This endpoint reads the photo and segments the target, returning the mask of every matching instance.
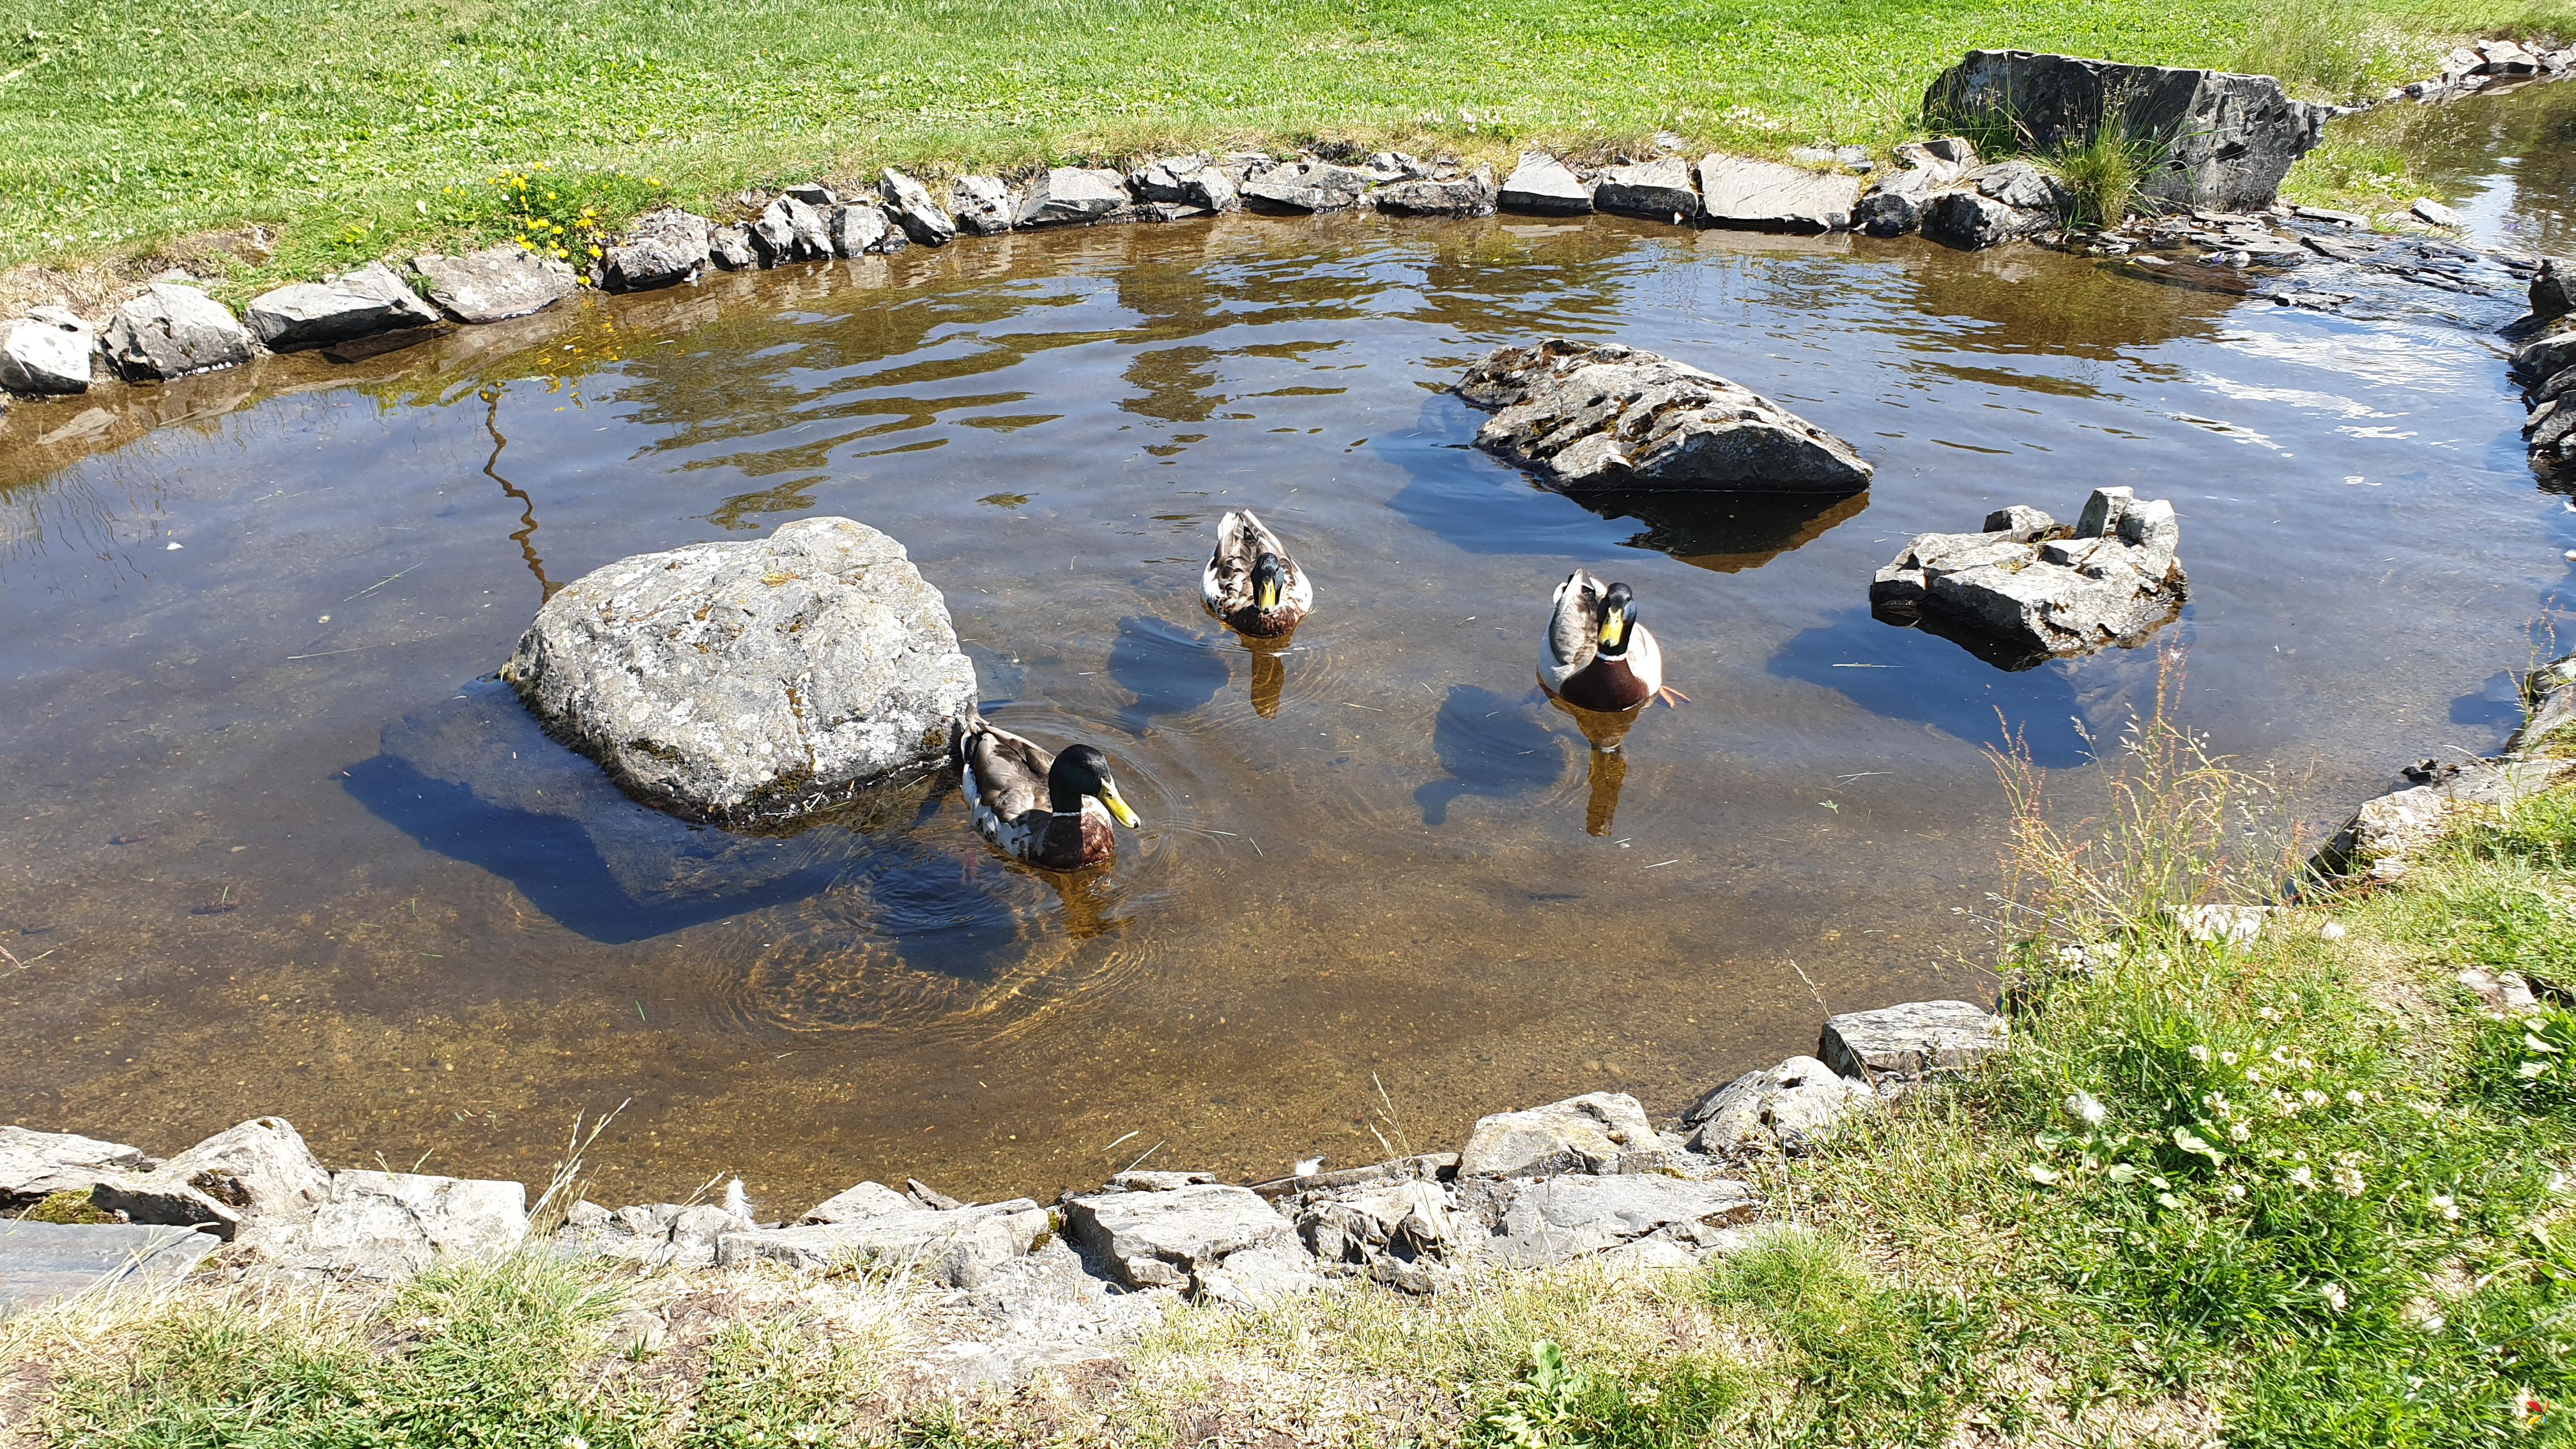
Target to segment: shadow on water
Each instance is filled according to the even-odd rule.
[[[1414,794],[1427,827],[1445,826],[1449,804],[1465,796],[1505,799],[1551,788],[1564,776],[1564,740],[1544,724],[1529,702],[1475,686],[1452,686],[1434,720],[1433,749],[1446,777],[1421,786]]]
[[[1184,716],[1209,704],[1230,681],[1231,669],[1214,647],[1221,641],[1156,618],[1132,616],[1121,619],[1106,661],[1112,678],[1133,697],[1119,712],[1119,723],[1140,737],[1156,718]]]
[[[1921,630],[1892,628],[1861,606],[1843,612],[1826,625],[1795,635],[1772,655],[1767,669],[1774,676],[1830,687],[1873,715],[1927,724],[1970,744],[2003,746],[2006,728],[2023,735],[2034,763],[2056,769],[2087,764],[2092,755],[2075,725],[2087,713],[2064,660],[2019,672],[2000,672]]]

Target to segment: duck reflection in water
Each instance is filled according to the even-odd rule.
[[[1551,694],[1548,701],[1555,710],[1573,720],[1592,747],[1589,757],[1589,790],[1586,811],[1586,831],[1593,836],[1606,836],[1612,828],[1627,768],[1627,757],[1622,748],[1626,736],[1646,706],[1619,711],[1602,711],[1583,708]]]
[[[1251,700],[1257,715],[1263,719],[1274,719],[1278,716],[1287,676],[1286,655],[1294,651],[1294,647],[1288,639],[1239,637],[1239,641],[1252,661]]]

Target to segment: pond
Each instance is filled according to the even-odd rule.
[[[0,437],[0,737],[15,820],[0,891],[0,1118],[173,1149],[252,1113],[290,1117],[328,1160],[542,1180],[580,1115],[620,1110],[589,1157],[605,1202],[665,1199],[732,1172],[779,1213],[866,1176],[986,1198],[1089,1184],[1133,1162],[1268,1177],[1312,1152],[1345,1164],[1453,1145],[1476,1114],[1607,1088],[1669,1113],[1710,1084],[1812,1046],[1822,1014],[1939,994],[1986,995],[2002,819],[1990,748],[2011,730],[2071,789],[2157,687],[2154,649],[2001,672],[1948,640],[1871,619],[1867,582],[1907,538],[2023,502],[2069,517],[2096,485],[2177,504],[2192,602],[2162,635],[2185,660],[2188,723],[2283,781],[2303,819],[2329,823],[2412,758],[2492,750],[2515,722],[2509,679],[2558,610],[2576,518],[2527,468],[2493,330],[2515,301],[2382,280],[2333,313],[2022,247],[1969,256],[1916,243],[1692,233],[1620,221],[1245,218],[1008,237],[610,299],[345,365],[313,359],[13,410]],[[995,721],[1042,740],[1102,745],[1144,822],[1110,872],[1065,886],[988,852],[945,782],[778,841],[689,828],[628,803],[489,681],[548,588],[628,554],[757,533],[810,514],[850,515],[894,534],[948,599]],[[1587,510],[1470,448],[1479,417],[1445,390],[1488,347],[1548,334],[1618,338],[1731,376],[1856,444],[1880,470],[1861,498]],[[1688,705],[1649,712],[1612,757],[1532,693],[1548,591],[1576,565],[1632,584]],[[2576,95],[2541,90],[2419,114],[2487,239],[2567,250]],[[1195,581],[1218,515],[1256,507],[1318,577],[1319,606],[1285,651],[1255,652],[1200,614]]]

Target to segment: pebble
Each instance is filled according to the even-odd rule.
[[[2318,934],[2320,939],[2328,941],[2341,940],[2347,933],[2347,929],[2341,922],[2330,920],[2325,922],[2319,927]]]

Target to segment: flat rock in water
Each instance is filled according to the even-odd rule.
[[[1114,1190],[1069,1197],[1063,1202],[1065,1234],[1073,1243],[1096,1256],[1122,1282],[1135,1289],[1171,1288],[1193,1299],[1292,1290],[1300,1267],[1305,1278],[1320,1281],[1288,1218],[1247,1188],[1217,1183],[1190,1183],[1159,1190]]]
[[[1493,215],[1496,209],[1496,188],[1491,165],[1479,165],[1471,175],[1446,179],[1420,178],[1402,180],[1380,187],[1370,198],[1379,211],[1392,215],[1467,218]]]
[[[503,673],[554,733],[600,762],[636,798],[688,817],[743,822],[786,819],[851,798],[860,789],[945,760],[977,694],[973,666],[959,649],[941,593],[923,580],[898,542],[850,519],[822,517],[788,523],[765,541],[702,544],[618,561],[564,586],[540,610]]]
[[[1937,1000],[1832,1016],[1822,1035],[1821,1059],[1838,1073],[1867,1080],[1914,1080],[1938,1072],[1965,1070],[2008,1048],[2009,1034],[2006,1021],[1965,1001]]]
[[[1873,610],[1891,624],[1926,623],[2004,668],[2027,668],[2047,658],[2138,644],[2180,612],[2187,582],[2178,557],[2178,524],[2169,501],[2138,501],[2126,487],[2095,490],[2077,524],[2069,531],[2036,510],[2006,510],[1990,516],[1982,533],[1920,535],[1874,578],[1869,595]]]
[[[487,324],[536,313],[572,294],[578,286],[574,271],[565,263],[540,257],[526,248],[514,244],[493,247],[461,257],[426,255],[413,258],[413,267],[427,285],[431,302],[443,313],[462,324]]]
[[[38,307],[24,319],[0,328],[0,388],[36,396],[86,393],[91,381],[97,340],[91,328],[67,310],[57,307]]]
[[[333,1175],[328,1199],[301,1232],[269,1253],[271,1260],[285,1269],[392,1282],[405,1281],[441,1261],[489,1261],[514,1251],[526,1236],[526,1191],[521,1183],[374,1171],[345,1171]]]
[[[92,1201],[102,1209],[123,1212],[134,1222],[203,1228],[222,1239],[271,1245],[299,1232],[330,1197],[331,1179],[291,1123],[275,1116],[250,1120],[198,1143],[146,1173],[96,1186]]]
[[[1878,1100],[1865,1083],[1840,1075],[1812,1056],[1797,1056],[1771,1068],[1747,1074],[1708,1094],[1685,1114],[1684,1123],[1697,1129],[1688,1144],[1692,1150],[1718,1156],[1800,1152],[1814,1149],[1848,1117],[1873,1110]]]
[[[229,310],[196,288],[172,283],[153,283],[144,294],[122,305],[107,324],[104,340],[111,363],[128,379],[167,379],[247,363],[253,355],[254,339]]]
[[[913,177],[888,167],[882,174],[877,190],[887,210],[909,239],[916,244],[938,247],[954,239],[957,229],[953,218],[937,204],[923,185]]]
[[[2334,107],[2290,100],[2279,81],[2268,76],[2123,64],[2102,60],[2014,50],[1974,51],[1929,84],[1924,101],[1925,114],[1960,121],[2002,118],[2017,129],[2035,153],[2087,141],[2107,114],[2119,116],[2131,135],[2156,138],[2160,157],[2140,176],[2140,196],[2177,205],[2251,210],[2270,205],[2289,166],[2317,144]]]
[[[88,1192],[101,1182],[147,1171],[158,1164],[135,1147],[74,1134],[46,1132],[0,1124],[0,1209],[22,1208],[57,1192]]]
[[[1511,1267],[1546,1267],[1641,1241],[1667,1242],[1689,1254],[1729,1243],[1732,1230],[1752,1221],[1760,1201],[1744,1183],[1723,1179],[1690,1180],[1654,1174],[1609,1177],[1560,1176],[1533,1183],[1463,1183],[1460,1194],[1464,1210],[1490,1223],[1490,1236],[1476,1247],[1481,1258]]]
[[[709,262],[709,224],[704,218],[676,209],[664,209],[635,220],[625,240],[606,249],[602,261],[602,286],[620,292],[648,290],[697,281]]]
[[[1355,169],[1324,162],[1299,162],[1276,166],[1252,175],[1240,190],[1245,205],[1253,210],[1290,214],[1312,214],[1349,209],[1375,184],[1374,177]]]
[[[1595,208],[1593,190],[1553,156],[1543,152],[1523,152],[1513,173],[1503,182],[1496,201],[1502,211],[1551,216],[1589,215]]]
[[[276,351],[314,348],[379,333],[428,325],[438,321],[438,314],[383,262],[371,262],[328,283],[298,283],[274,290],[253,300],[245,310],[245,319],[263,344]]]
[[[2413,216],[2431,225],[2447,229],[2459,229],[2465,226],[2465,221],[2457,211],[2446,205],[2430,198],[2417,198],[2408,209]]]
[[[1694,188],[1690,165],[1679,157],[1666,157],[1654,161],[1607,168],[1596,177],[1593,194],[1594,206],[1598,211],[1682,224],[1694,223],[1701,214],[1701,198]]]
[[[1065,167],[1053,168],[1037,179],[1019,206],[1016,224],[1024,229],[1101,221],[1131,204],[1122,176],[1114,172]]]
[[[763,1259],[810,1271],[870,1262],[906,1266],[939,1284],[969,1290],[986,1282],[1014,1260],[1026,1255],[1047,1228],[1048,1213],[1029,1199],[1014,1199],[1006,1202],[942,1211],[911,1206],[835,1222],[776,1229],[752,1229],[724,1233],[717,1242],[716,1262],[721,1266]]]
[[[1536,1108],[1485,1116],[1479,1120],[1459,1155],[1458,1178],[1544,1176],[1568,1173],[1611,1174],[1666,1171],[1677,1166],[1677,1157],[1652,1126],[1636,1099],[1624,1093],[1592,1093]]]
[[[1814,172],[1781,163],[1710,154],[1697,165],[1699,191],[1706,221],[1711,226],[1804,233],[1823,233],[1849,229],[1862,185],[1857,177]]]
[[[68,1225],[0,1219],[0,1316],[41,1307],[107,1285],[139,1286],[171,1282],[183,1277],[221,1244],[214,1236],[177,1227],[116,1224]]]
[[[1652,353],[1613,344],[1554,339],[1529,347],[1501,347],[1471,367],[1457,390],[1470,404],[1500,410],[1478,432],[1480,446],[1568,491],[1603,489],[1844,494],[1866,487],[1873,469],[1849,445],[1731,381]]]
[[[952,184],[949,209],[961,230],[980,235],[994,235],[1009,231],[1016,222],[1016,214],[1009,188],[997,177],[970,175],[960,177]]]

